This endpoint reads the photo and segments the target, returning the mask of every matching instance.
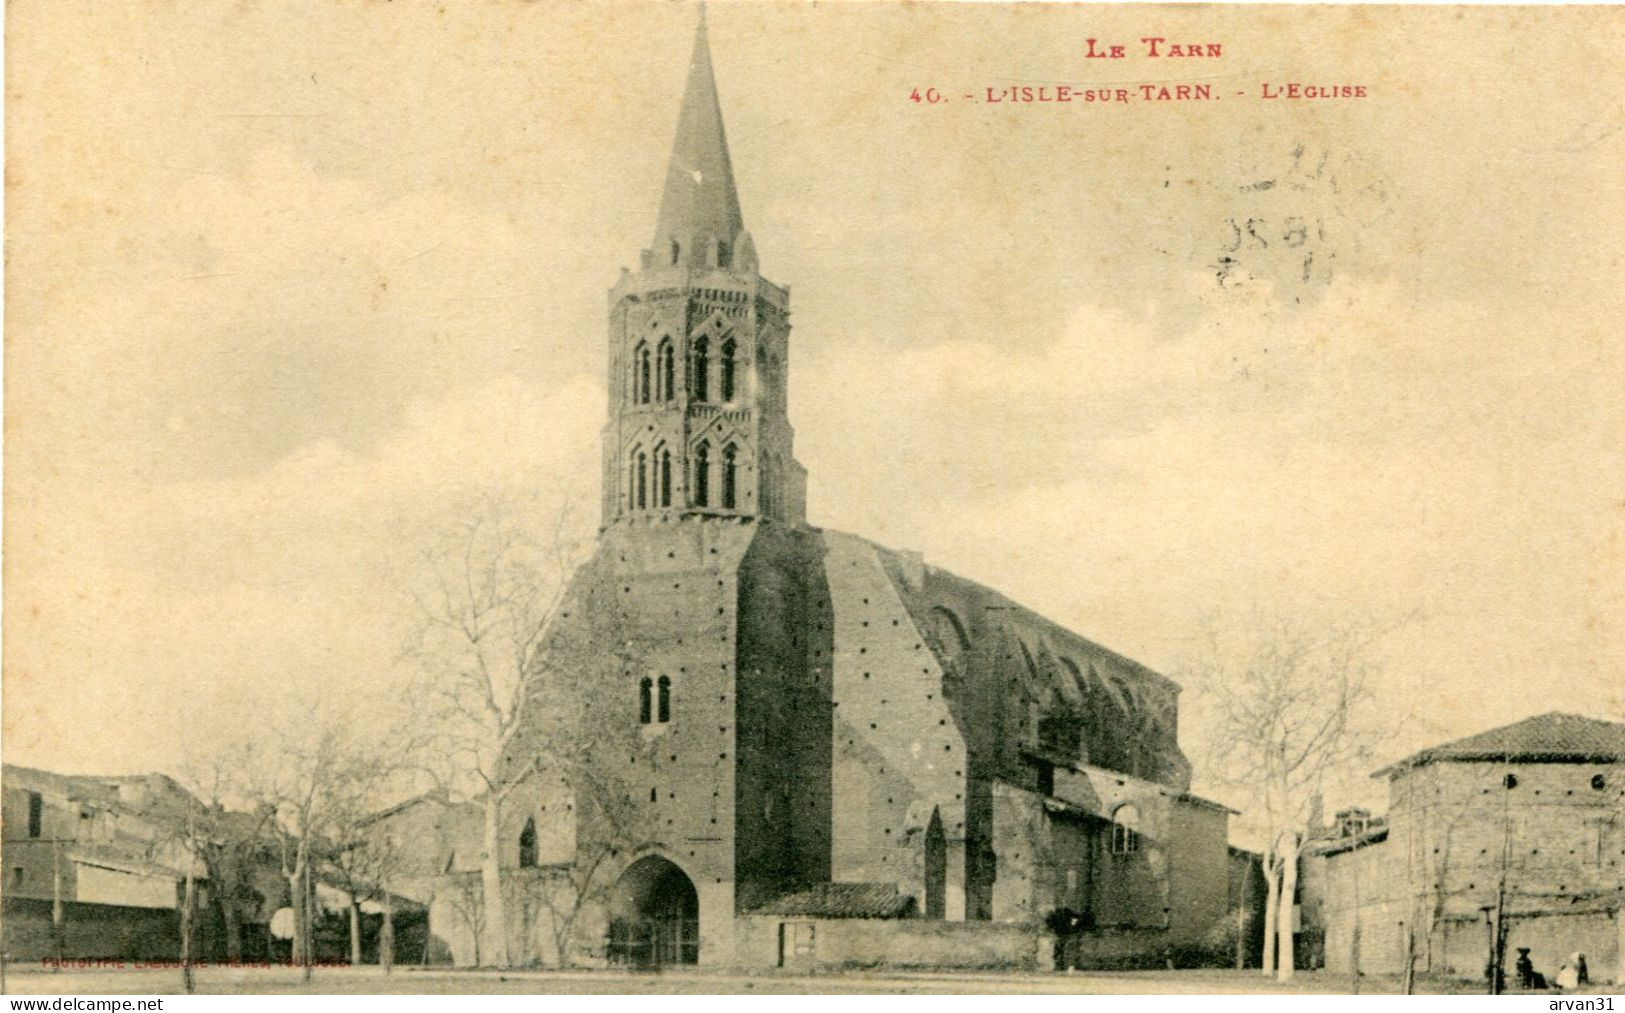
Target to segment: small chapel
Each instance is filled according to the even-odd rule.
[[[502,858],[516,956],[524,961],[825,968],[862,965],[1041,966],[1057,931],[1075,934],[1088,961],[1155,959],[1201,943],[1230,924],[1228,809],[1189,793],[1190,767],[1177,742],[1179,687],[1167,678],[921,556],[807,523],[807,472],[796,459],[788,399],[790,290],[767,279],[740,206],[702,13],[651,245],[608,293],[608,415],[602,433],[602,533],[545,633],[548,670],[533,680],[533,726],[515,739],[507,761],[528,780],[505,807]]]

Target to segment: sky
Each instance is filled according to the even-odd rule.
[[[1177,674],[1206,625],[1260,614],[1383,622],[1381,706],[1395,718],[1385,757],[1553,709],[1625,720],[1625,183],[1625,89],[1617,59],[1625,23],[1613,9],[1162,8],[863,3],[799,5],[717,3],[709,11],[711,45],[741,200],[766,276],[792,288],[790,407],[814,525],[859,533],[980,581],[1153,668]],[[129,3],[21,0],[8,6],[4,744],[6,761],[88,774],[168,769],[318,695],[372,710],[403,688],[403,548],[472,495],[523,491],[541,519],[567,509],[584,544],[596,521],[607,289],[650,241],[697,9],[681,3]],[[1208,83],[1218,100],[1059,105],[966,101],[1014,86],[1135,87]],[[1222,57],[1175,63],[1140,55],[1143,36],[1220,43]],[[1365,85],[1362,99],[1263,100],[1262,84]],[[1181,737],[1194,757],[1206,746],[1203,716],[1188,690]],[[1084,59],[1086,38],[1130,44],[1121,62]]]

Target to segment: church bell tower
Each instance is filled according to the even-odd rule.
[[[687,517],[757,519],[804,525],[806,472],[793,455],[793,432],[787,416],[788,290],[761,277],[752,238],[745,229],[731,167],[702,10],[652,245],[642,253],[639,271],[624,273],[609,295],[609,415],[603,438],[603,524],[664,523]]]

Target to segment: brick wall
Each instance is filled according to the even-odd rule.
[[[834,629],[820,537],[807,529],[762,523],[740,568],[738,609],[739,655],[736,700],[738,761],[735,782],[735,877],[738,887],[737,901],[743,908],[803,883],[828,881],[830,873]]]
[[[874,545],[849,535],[825,532],[826,568],[833,609],[834,637],[834,737],[832,878],[841,882],[895,882],[924,909],[924,836],[933,811],[940,811],[948,849],[946,910],[949,920],[965,918],[966,743],[944,697],[943,669],[903,602]]]

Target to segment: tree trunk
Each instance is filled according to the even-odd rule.
[[[226,956],[229,962],[236,963],[242,961],[242,932],[240,911],[236,899],[222,898],[220,903],[225,941]]]
[[[1414,994],[1415,949],[1414,930],[1411,925],[1407,924],[1404,930],[1404,940],[1406,960],[1403,972],[1403,994],[1408,995]]]
[[[304,878],[302,895],[305,909],[304,930],[306,960],[302,970],[302,980],[308,982],[312,979],[315,956],[314,924],[316,903],[315,892],[311,877],[310,858],[308,851],[302,863],[304,871]]]
[[[1239,971],[1245,969],[1246,944],[1248,935],[1247,926],[1249,909],[1251,862],[1244,863],[1241,885],[1237,898],[1237,914],[1235,960],[1235,969]]]
[[[359,905],[356,896],[352,893],[349,898],[350,961],[352,967],[360,965],[362,947]]]
[[[187,857],[188,867],[185,878],[180,923],[180,959],[183,991],[187,994],[194,993],[194,979],[192,967],[192,943],[195,908],[195,879],[190,866],[191,858]]]
[[[1268,978],[1275,974],[1275,950],[1276,946],[1279,887],[1279,869],[1272,849],[1264,855],[1263,869],[1265,877],[1266,893],[1261,961],[1261,973]]]
[[[1298,870],[1297,866],[1298,856],[1295,835],[1290,833],[1282,850],[1282,884],[1280,894],[1280,910],[1277,920],[1280,943],[1277,981],[1286,982],[1292,979],[1295,969],[1295,943],[1293,918]]]
[[[305,908],[302,870],[297,865],[294,872],[288,873],[290,904],[293,915],[292,934],[290,938],[290,960],[296,966],[302,966],[307,963],[305,931]]]
[[[486,933],[488,937],[488,944],[480,949],[487,953],[495,966],[505,968],[510,964],[508,929],[500,872],[500,805],[493,793],[488,795],[485,802],[483,844],[481,872]]]
[[[393,920],[393,902],[390,894],[386,889],[383,906],[383,921],[380,933],[378,948],[378,960],[385,974],[390,974],[394,961],[395,934]]]

